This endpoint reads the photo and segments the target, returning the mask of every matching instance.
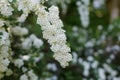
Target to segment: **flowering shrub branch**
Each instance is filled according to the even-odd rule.
[[[9,38],[12,33],[12,39],[14,36],[18,36],[22,38],[20,41],[21,43],[19,46],[21,45],[22,48],[27,51],[31,49],[32,47],[33,46],[38,49],[43,45],[43,41],[40,39],[36,37],[37,36],[33,34],[28,37],[25,39],[24,40],[23,36],[28,35],[29,31],[27,28],[23,28],[20,24],[24,23],[28,16],[31,12],[35,13],[37,16],[37,21],[36,23],[40,25],[42,30],[44,40],[45,39],[49,41],[47,42],[51,45],[51,49],[54,53],[54,58],[60,63],[63,68],[65,68],[72,59],[72,57],[70,53],[70,49],[67,45],[65,31],[62,29],[63,25],[63,24],[59,17],[59,11],[57,7],[56,6],[52,6],[49,8],[48,8],[42,4],[46,1],[44,0],[6,0],[0,0],[0,12],[2,16],[0,20],[0,58],[0,79],[1,79],[5,76],[4,73],[9,76],[10,75],[15,72],[8,68],[8,67],[10,63],[19,68],[22,68],[23,75],[20,78],[20,80],[38,80],[38,78],[35,74],[32,69],[28,70],[26,67],[22,67],[26,64],[24,64],[24,60],[22,59],[24,56],[22,57],[18,56],[20,57],[16,59],[13,58],[14,50],[12,53],[11,51],[10,42],[11,39]],[[19,25],[14,24],[11,24],[12,21],[3,20],[1,19],[12,17],[13,11],[14,13],[14,8],[10,5],[13,4],[16,9],[17,7],[18,11],[22,11],[22,13],[20,17],[16,18],[16,20]],[[29,59],[29,57],[25,58],[24,59]],[[10,59],[8,58],[11,57]],[[13,46],[12,44],[11,46]],[[10,24],[7,24],[8,23]]]

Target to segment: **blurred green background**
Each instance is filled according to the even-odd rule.
[[[33,58],[32,58],[28,61],[26,61],[26,65],[24,66],[29,66],[29,67],[34,69],[35,73],[40,77],[40,80],[120,80],[120,17],[119,19],[120,11],[120,6],[119,8],[120,3],[119,0],[87,0],[91,3],[87,6],[89,14],[88,16],[89,18],[89,25],[85,28],[82,24],[81,16],[79,12],[79,7],[76,3],[81,2],[81,5],[85,5],[84,0],[50,0],[44,4],[47,6],[51,6],[52,4],[58,6],[60,11],[60,17],[64,23],[64,27],[63,27],[66,31],[67,39],[68,43],[67,43],[71,48],[71,53],[73,56],[73,60],[68,67],[64,68],[60,67],[59,63],[53,59],[53,53],[50,49],[50,45],[47,42],[47,41],[42,38],[42,34],[40,26],[36,24],[36,22],[37,16],[32,13],[30,14],[25,23],[21,25],[24,26],[28,28],[30,32],[30,34],[36,34],[39,38],[43,39],[44,43],[40,50],[33,49],[28,52],[21,50],[19,47],[13,46],[12,49],[17,52],[17,55],[23,53],[21,54],[25,55],[29,53],[32,53]],[[36,57],[39,55],[36,53],[40,53],[42,57],[38,62],[34,63],[34,57]],[[16,37],[14,37],[16,38],[12,40],[16,40],[20,38]],[[17,11],[13,13],[16,15]],[[17,57],[16,54],[15,57]],[[12,80],[14,80],[13,79],[9,79]],[[17,71],[20,72],[22,71]]]

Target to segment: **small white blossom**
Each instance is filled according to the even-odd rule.
[[[36,35],[31,35],[30,38],[33,43],[33,46],[37,48],[39,48],[43,45],[43,41],[35,36]]]
[[[5,30],[3,27],[1,28],[0,29],[0,79],[4,77],[4,71],[5,73],[8,69],[9,64],[10,62],[8,58],[10,55],[9,56],[10,50],[9,52],[10,49],[9,48],[10,46],[9,35]]]
[[[17,27],[13,27],[12,26],[11,31],[14,35],[20,36],[23,36],[28,34],[28,29],[27,28],[23,28],[19,26],[15,26]]]
[[[105,3],[105,1],[103,0],[94,0],[93,3],[93,7],[96,9],[98,9],[102,7]]]
[[[99,63],[97,63],[99,62],[95,60],[91,65],[91,66],[93,69],[97,68]]]
[[[47,63],[47,68],[48,70],[57,71],[57,66],[53,63],[49,63],[48,65]]]
[[[89,16],[90,12],[89,14],[89,8],[88,7],[90,3],[89,0],[81,0],[83,1],[83,5],[81,1],[77,1],[77,3],[76,3],[78,7],[78,11],[80,16],[81,24],[84,25],[82,26],[86,28],[87,26],[88,28],[89,22]]]
[[[0,27],[4,26],[5,21],[1,19],[0,20]]]
[[[90,63],[86,61],[82,61],[84,62],[82,63],[84,67],[84,73],[83,71],[84,76],[89,76]]]
[[[20,76],[20,80],[29,80],[27,75],[25,74],[24,74]]]
[[[72,54],[73,56],[73,60],[72,61],[75,65],[77,63],[78,57],[77,53],[75,52],[73,52]]]
[[[29,50],[31,48],[32,44],[31,40],[28,38],[26,38],[22,43],[22,48],[26,50]]]
[[[98,70],[99,80],[106,80],[105,71],[104,69],[100,68]]]
[[[32,35],[29,36],[31,37],[29,37],[24,40],[23,39],[22,45],[23,49],[28,50],[33,46],[34,46],[34,47],[39,49],[43,44],[43,41],[35,36],[33,33]]]
[[[34,70],[30,70],[29,72],[28,70],[28,75],[30,79],[31,80],[38,80],[38,78],[33,71]]]
[[[22,71],[25,72],[28,70],[26,67],[22,67]]]
[[[12,15],[13,8],[11,6],[8,0],[0,0],[0,10],[1,14],[8,17],[8,16]]]
[[[16,59],[14,62],[15,66],[19,68],[23,66],[24,64],[23,60],[21,59]]]

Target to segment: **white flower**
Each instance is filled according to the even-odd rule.
[[[29,60],[30,56],[28,55],[23,55],[22,58],[24,60]]]
[[[48,70],[57,71],[57,66],[53,63],[49,63],[48,65],[47,63],[47,68]]]
[[[30,79],[31,80],[38,80],[38,77],[34,74],[33,70],[29,70],[31,71],[28,71],[28,75]]]
[[[8,67],[10,62],[8,58],[10,56],[9,53],[10,52],[9,49],[10,46],[9,35],[5,30],[3,27],[1,28],[0,29],[0,79],[4,77],[4,73],[8,70]]]
[[[101,68],[98,69],[99,80],[106,80],[105,70]]]
[[[88,56],[87,59],[90,63],[91,62],[95,60],[94,59],[92,56]]]
[[[1,61],[4,66],[8,66],[10,62],[7,58],[5,59],[4,59]]]
[[[97,68],[99,63],[97,63],[99,62],[95,60],[91,65],[91,66],[93,69]]]
[[[25,73],[28,69],[26,67],[22,67],[22,71]]]
[[[93,3],[93,7],[97,9],[98,9],[104,5],[105,3],[105,1],[103,0],[94,0]]]
[[[55,75],[48,77],[43,80],[58,80],[58,77]],[[42,79],[41,78],[41,80],[42,80]]]
[[[27,38],[22,42],[22,48],[26,50],[30,49],[32,45],[31,39]]]
[[[89,48],[87,47],[93,47],[94,46],[94,42],[90,41],[88,41],[87,43],[86,41],[85,47]]]
[[[25,74],[24,74],[20,76],[20,80],[29,80],[27,75]]]
[[[111,68],[108,64],[103,64],[103,66],[105,70],[105,71],[109,73],[111,77],[113,77],[117,75],[117,72]]]
[[[73,60],[72,61],[75,65],[77,63],[78,57],[77,53],[75,52],[73,52],[72,54],[73,56]]]
[[[33,46],[37,48],[39,48],[43,45],[43,41],[35,36],[35,35],[32,34],[30,37],[31,41],[33,42]]]
[[[76,3],[78,7],[78,11],[80,16],[81,24],[84,26],[82,27],[86,27],[84,28],[88,27],[89,23],[89,8],[88,7],[90,3],[89,0],[81,0],[83,1],[83,5],[81,1],[77,1],[77,3]]]
[[[120,46],[118,45],[114,45],[112,48],[113,51],[118,51],[116,52],[120,51]]]
[[[114,77],[113,80],[120,80],[120,77]]]
[[[8,16],[12,15],[12,13],[13,9],[8,1],[9,0],[0,0],[0,10],[1,14],[8,17]]]
[[[27,49],[30,49],[33,45],[35,48],[39,48],[43,45],[43,41],[35,36],[33,33],[32,35],[29,35],[31,36],[27,38],[23,41],[22,45],[23,49],[29,50]]]
[[[84,4],[88,6],[90,4],[90,0],[81,0],[85,3]]]
[[[28,13],[26,13],[22,14],[18,19],[18,22],[25,22],[26,19],[28,15]]]
[[[54,56],[53,57],[59,62],[60,62],[61,65],[64,69],[67,65],[68,67],[68,61],[69,63],[72,59],[72,55],[68,53],[54,53]]]
[[[90,63],[86,61],[82,61],[84,62],[82,63],[84,68],[84,73],[83,71],[84,76],[88,76],[89,75]]]
[[[23,66],[24,64],[23,60],[21,59],[16,59],[14,62],[15,66],[19,68]]]
[[[50,11],[48,12],[43,9],[45,8],[40,8],[36,13],[37,16],[38,14],[37,24],[38,22],[39,26],[40,24],[43,31],[43,38],[47,39],[49,44],[51,45],[51,49],[54,53],[54,58],[58,61],[59,61],[62,67],[64,67],[68,66],[68,61],[69,63],[72,59],[72,57],[70,53],[69,55],[70,49],[66,44],[66,37],[64,32],[66,32],[60,27],[63,27],[63,23],[62,22],[59,18],[59,12],[57,7],[53,6],[48,9]],[[41,12],[39,11],[40,9],[41,11]]]
[[[33,43],[33,46],[37,47],[35,48],[39,48],[43,45],[43,41],[40,39],[35,39]]]
[[[23,36],[28,34],[28,29],[27,28],[23,28],[19,26],[15,26],[17,27],[13,27],[12,26],[11,31],[14,35],[20,36]]]
[[[0,20],[0,27],[4,26],[5,21],[1,19]]]
[[[59,18],[59,11],[57,7],[56,6],[52,6],[47,10],[49,11],[46,11],[46,7],[42,5],[40,5],[40,3],[44,3],[45,0],[17,0],[18,8],[19,12],[21,9],[23,12],[22,16],[20,17],[18,21],[20,22],[24,22],[26,18],[31,11],[36,13],[35,14],[39,17],[37,17],[37,24],[39,24],[40,25],[42,30],[43,30],[43,38],[47,39],[49,44],[51,45],[51,47],[52,51],[56,54],[54,56],[56,60],[58,60],[61,64],[64,67],[68,65],[68,61],[69,63],[72,59],[72,57],[70,53],[69,55],[70,49],[66,44],[66,40],[65,31],[60,27],[63,27],[63,23],[62,22]],[[30,38],[25,39],[22,44],[23,48],[28,49],[30,49],[32,45],[37,48],[38,48],[43,44],[41,40],[40,40],[34,36],[32,36],[34,35],[30,36]],[[58,57],[59,56],[61,56],[62,55],[64,57],[63,61],[61,58],[59,61]],[[66,59],[65,58],[68,58],[68,60]],[[60,52],[62,54],[60,55]],[[32,39],[33,38],[35,39]]]
[[[0,72],[4,72],[8,69],[6,65],[5,67],[1,62],[0,65]]]

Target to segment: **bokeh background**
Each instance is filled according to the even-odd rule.
[[[20,48],[18,42],[20,42],[19,37],[15,36],[12,43],[17,45],[12,46],[13,51],[18,53],[14,54],[15,58],[16,58],[22,54],[24,59],[28,58],[28,54],[32,54],[28,61],[25,61],[25,66],[27,67],[28,66],[34,70],[36,74],[40,77],[40,80],[120,80],[120,16],[119,18],[120,12],[120,0],[50,0],[44,4],[49,7],[52,5],[55,5],[59,7],[60,13],[60,17],[64,23],[64,27],[62,27],[66,30],[66,34],[68,43],[67,43],[71,48],[71,53],[73,56],[73,60],[71,61],[69,66],[65,68],[62,68],[58,62],[53,58],[53,53],[50,49],[50,45],[47,42],[47,41],[42,38],[42,34],[40,26],[36,24],[36,19],[37,17],[33,14],[31,13],[24,24],[23,22],[22,26],[26,26],[29,30],[29,34],[34,34],[38,37],[42,39],[44,43],[42,47],[39,50],[33,47],[31,50],[27,51]],[[15,74],[15,76],[20,75],[21,73],[19,74]],[[16,69],[17,73],[22,71],[17,71],[17,67]],[[13,13],[21,14],[16,12]]]

